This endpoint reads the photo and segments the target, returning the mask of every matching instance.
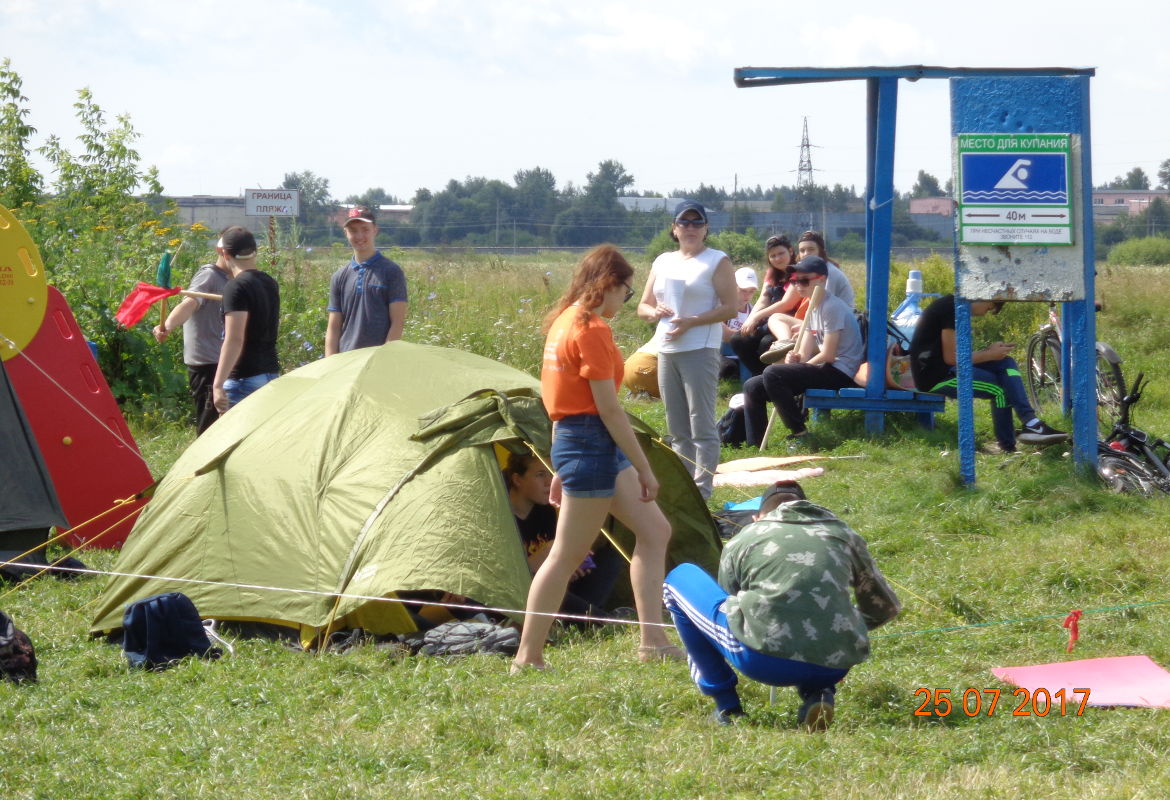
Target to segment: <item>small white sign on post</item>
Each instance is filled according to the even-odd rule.
[[[245,189],[245,216],[294,217],[299,214],[299,190],[285,189]]]

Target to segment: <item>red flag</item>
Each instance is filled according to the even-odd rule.
[[[123,301],[115,315],[116,320],[126,328],[131,328],[144,318],[152,304],[166,297],[175,296],[181,291],[181,287],[163,288],[139,281],[135,288]]]
[[[1079,626],[1078,624],[1083,612],[1078,609],[1070,612],[1064,621],[1062,625],[1069,630],[1069,640],[1066,651],[1071,653],[1075,645],[1079,638]]]

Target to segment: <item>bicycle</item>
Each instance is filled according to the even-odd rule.
[[[1060,413],[1063,408],[1063,393],[1061,369],[1061,356],[1063,333],[1060,317],[1056,310],[1057,304],[1053,301],[1049,306],[1049,321],[1027,339],[1025,388],[1030,401],[1038,415],[1043,416],[1046,411]],[[1096,371],[1097,415],[1100,428],[1109,428],[1118,420],[1125,387],[1120,357],[1112,347],[1099,340],[1096,344]]]
[[[1132,492],[1148,496],[1157,491],[1170,492],[1170,444],[1131,425],[1131,409],[1140,399],[1144,382],[1144,373],[1139,373],[1131,390],[1122,397],[1119,406],[1119,415],[1107,439],[1098,443],[1098,474],[1114,492]]]

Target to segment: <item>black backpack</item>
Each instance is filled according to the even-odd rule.
[[[7,615],[0,611],[0,675],[14,683],[33,682],[37,680],[37,661],[31,640],[24,632],[18,629]]]
[[[717,432],[719,439],[722,444],[734,446],[743,446],[746,442],[746,426],[744,409],[741,405],[739,408],[729,409],[717,422]]]
[[[127,605],[123,620],[123,648],[131,666],[154,670],[165,669],[188,655],[197,655],[204,658],[217,659],[222,653],[221,649],[213,647],[194,604],[186,594],[172,592],[152,596]]]

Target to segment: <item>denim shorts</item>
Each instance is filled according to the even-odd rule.
[[[234,406],[246,397],[264,385],[279,377],[279,373],[263,373],[241,378],[230,378],[224,381],[223,389],[229,400],[229,407]]]
[[[632,464],[616,445],[600,417],[592,414],[570,415],[556,422],[551,455],[554,469],[561,480],[564,493],[573,497],[592,498],[612,497],[615,493],[617,475]]]

